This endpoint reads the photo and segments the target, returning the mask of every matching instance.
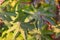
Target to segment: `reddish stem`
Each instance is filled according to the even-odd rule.
[[[52,25],[49,21],[45,20],[45,23],[48,25],[47,30],[52,30]]]
[[[21,2],[21,4],[31,4],[31,2]]]

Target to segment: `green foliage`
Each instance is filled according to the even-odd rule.
[[[49,36],[54,33],[53,30],[47,30],[46,27],[47,29],[47,24],[44,22],[47,21],[49,22],[53,25],[57,25],[54,20],[55,19],[52,19],[55,15],[53,12],[55,9],[54,5],[49,4],[45,3],[40,6],[39,8],[35,8],[32,4],[25,4],[21,2],[29,2],[32,0],[27,1],[29,0],[12,0],[14,1],[10,0],[6,0],[5,2],[4,0],[4,4],[3,2],[1,6],[0,4],[0,19],[1,17],[4,23],[4,25],[0,27],[3,27],[0,29],[0,33],[2,33],[0,37],[0,40],[51,40],[53,39]]]

